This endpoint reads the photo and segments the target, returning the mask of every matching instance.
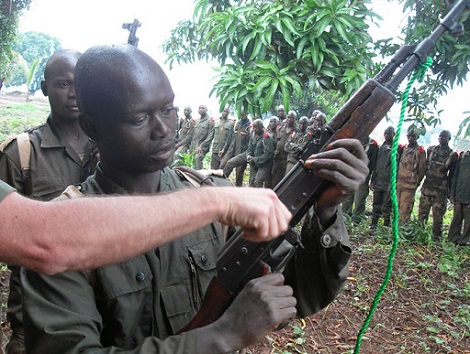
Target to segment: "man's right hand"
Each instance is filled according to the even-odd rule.
[[[293,290],[290,286],[284,285],[284,276],[278,272],[250,280],[221,317],[210,325],[197,330],[201,332],[198,337],[202,338],[198,343],[197,353],[209,353],[230,352],[242,349],[259,341],[268,333],[278,327],[281,323],[293,319],[297,314],[296,306],[297,302],[293,294]]]
[[[217,194],[222,204],[221,215],[217,220],[226,225],[239,226],[243,229],[245,238],[255,242],[271,240],[287,230],[288,224],[292,217],[292,215],[271,189],[252,188],[244,187],[217,187]]]

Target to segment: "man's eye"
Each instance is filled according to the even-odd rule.
[[[61,88],[66,88],[70,86],[69,83],[65,82],[60,82],[58,86]]]
[[[142,117],[138,117],[131,120],[131,124],[137,126],[143,125],[148,119],[148,116],[140,116]]]
[[[177,108],[175,107],[167,107],[160,110],[160,112],[161,116],[165,118],[170,118],[175,116]]]

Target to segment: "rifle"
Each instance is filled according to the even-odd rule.
[[[136,33],[137,29],[141,26],[141,23],[136,19],[134,19],[133,23],[123,23],[122,25],[122,29],[126,29],[129,30],[129,34],[127,43],[136,47],[138,46],[139,39],[140,38],[136,37]]]
[[[344,105],[328,124],[316,131],[306,144],[300,156],[299,161],[274,189],[278,197],[293,214],[288,231],[271,241],[256,243],[245,240],[240,229],[230,238],[222,250],[217,262],[217,273],[209,285],[201,308],[194,318],[178,332],[184,332],[210,324],[220,317],[247,283],[252,279],[265,275],[267,270],[271,272],[281,271],[294,254],[298,246],[302,246],[300,237],[294,229],[322,193],[332,183],[315,176],[311,171],[303,166],[303,162],[310,156],[323,150],[334,141],[345,138],[355,138],[361,141],[366,139],[394,104],[398,86],[420,63],[424,63],[434,47],[436,41],[447,31],[456,34],[463,33],[463,26],[455,22],[466,9],[470,9],[470,0],[459,0],[430,35],[417,45],[406,45],[400,48],[387,65],[373,78],[368,80]],[[292,245],[290,252],[280,257],[276,255],[276,251],[286,241]],[[328,244],[328,235],[323,235],[322,244]]]

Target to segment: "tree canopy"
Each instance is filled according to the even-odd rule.
[[[60,41],[56,38],[44,33],[34,32],[26,32],[19,35],[16,41],[13,43],[12,48],[15,57],[12,61],[12,67],[11,71],[10,84],[18,86],[26,82],[29,90],[33,92],[40,89],[40,84],[45,68],[45,63],[49,57],[61,48]]]
[[[16,37],[16,33],[18,25],[18,19],[24,9],[28,7],[32,0],[0,0],[0,79],[6,75],[9,69],[9,64],[12,58],[11,45],[14,41]]]
[[[370,23],[382,20],[371,9],[370,0],[197,0],[193,19],[180,22],[164,45],[170,64],[206,59],[215,59],[221,64],[222,70],[219,79],[212,92],[218,96],[222,108],[227,102],[257,115],[272,110],[273,104],[283,103],[288,108],[293,96],[305,101],[306,92],[312,97],[330,95],[324,92],[335,92],[345,99],[360,86],[366,78],[373,76],[402,44],[414,44],[427,37],[437,25],[440,18],[449,11],[448,3],[436,0],[400,0],[409,21],[401,33],[403,42],[397,44],[392,38],[373,43],[368,33]],[[427,77],[425,83],[410,93],[409,113],[419,124],[436,125],[439,121],[439,114],[436,110],[437,98],[456,85],[461,85],[466,79],[470,61],[470,37],[468,33],[470,21],[468,10],[461,18],[467,32],[458,38],[447,34],[438,42],[433,53],[432,77]]]
[[[292,93],[301,96],[303,91],[309,88],[320,88],[340,91],[347,96],[361,85],[374,67],[371,40],[366,19],[373,19],[377,16],[366,7],[370,0],[349,1],[345,0],[307,0],[301,1],[273,0],[242,0],[238,1],[200,0],[195,3],[194,21],[181,21],[164,46],[171,66],[175,62],[190,62],[201,59],[215,59],[223,66],[219,80],[212,91],[220,98],[221,107],[228,103],[234,104],[239,111],[242,107],[252,114],[259,115],[272,109],[276,92],[281,95],[284,106],[288,109]]]

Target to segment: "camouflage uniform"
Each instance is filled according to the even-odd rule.
[[[409,145],[405,145],[400,160],[397,181],[397,192],[399,207],[399,221],[401,222],[409,220],[413,209],[415,195],[416,191],[424,176],[426,169],[426,154],[424,148],[418,145],[411,147]]]
[[[425,179],[421,188],[421,194],[418,217],[421,222],[426,221],[432,208],[433,223],[432,230],[435,241],[440,238],[442,234],[443,217],[446,211],[447,203],[448,189],[449,185],[448,180],[449,174],[457,157],[449,146],[443,147],[438,145],[429,147],[427,151],[427,164],[426,168]]]
[[[223,157],[228,151],[233,137],[234,129],[234,122],[230,119],[224,119],[221,117],[214,125],[214,130],[215,130],[212,148],[211,169],[220,169],[221,161]],[[222,157],[219,157],[219,152],[223,150]]]
[[[454,204],[454,211],[452,220],[449,229],[448,237],[449,241],[459,245],[466,245],[470,239],[470,183],[468,179],[470,175],[470,151],[461,154],[456,164],[452,179],[450,199]]]
[[[230,146],[227,152],[222,159],[220,166],[224,171],[225,176],[229,176],[234,168],[236,167],[236,186],[242,186],[243,182],[243,178],[246,167],[246,160],[240,164],[234,165],[228,165],[228,163],[232,158],[246,152],[250,138],[250,121],[248,118],[244,118],[235,123],[234,134]]]
[[[201,153],[195,155],[194,162],[195,169],[202,169],[205,155],[209,152],[214,135],[214,123],[212,119],[207,115],[198,120],[195,124],[191,138],[191,142],[190,149],[191,153],[195,153],[198,147],[202,149]]]
[[[274,188],[282,179],[286,175],[287,161],[287,153],[284,148],[288,138],[292,131],[295,131],[295,127],[288,127],[285,121],[281,126],[276,135],[276,144],[274,154],[273,166],[272,171],[272,180],[271,184]]]
[[[368,139],[367,143],[363,145],[365,151],[368,157],[368,165],[369,173],[366,179],[356,192],[356,193],[348,195],[345,199],[342,204],[342,209],[343,213],[350,215],[356,222],[360,221],[361,216],[365,213],[366,205],[366,200],[369,194],[369,183],[372,174],[375,169],[379,147],[377,142],[373,139]],[[354,204],[354,210],[352,209]]]

